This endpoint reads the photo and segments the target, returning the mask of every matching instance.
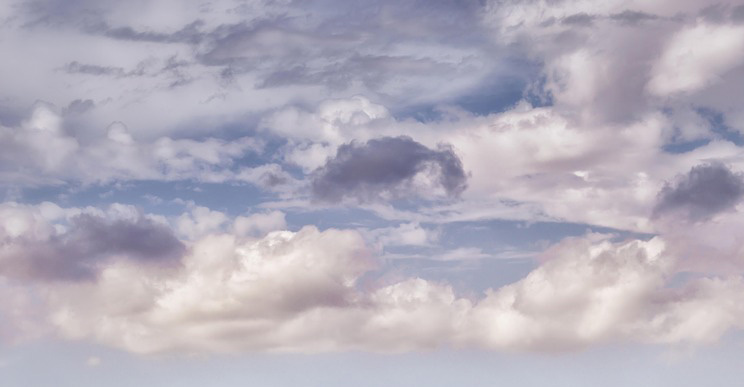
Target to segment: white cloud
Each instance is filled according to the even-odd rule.
[[[202,140],[159,138],[152,142],[138,142],[133,139],[126,126],[117,121],[108,127],[106,137],[83,142],[73,135],[66,132],[61,125],[61,117],[49,105],[39,104],[34,110],[30,119],[19,127],[11,128],[0,126],[1,147],[5,151],[0,158],[0,182],[7,184],[53,184],[63,181],[74,181],[86,183],[104,183],[116,180],[174,180],[191,179],[209,182],[245,180],[259,184],[258,179],[251,179],[250,173],[253,169],[235,165],[237,160],[247,154],[261,152],[262,142],[249,136],[230,141],[209,138]]]
[[[224,213],[200,206],[193,205],[189,212],[181,215],[175,221],[177,232],[187,239],[193,240],[205,235],[221,231],[223,225],[228,222],[228,218]]]
[[[238,236],[263,236],[272,231],[276,231],[286,229],[287,225],[286,224],[285,215],[283,212],[274,210],[262,213],[256,213],[246,216],[237,216],[233,222],[233,232]]]
[[[677,93],[690,93],[722,81],[726,72],[744,63],[744,26],[714,25],[699,22],[699,24],[682,30],[673,36],[654,66],[648,88],[651,93],[662,96]]]
[[[545,253],[545,262],[521,281],[488,292],[484,299],[473,301],[457,297],[449,286],[414,278],[379,287],[367,293],[358,288],[360,277],[372,267],[370,256],[359,235],[354,232],[305,228],[297,233],[275,232],[256,242],[241,242],[231,235],[210,235],[193,246],[193,252],[184,259],[184,271],[173,278],[159,278],[122,265],[107,267],[98,283],[56,289],[51,301],[55,325],[68,337],[91,338],[136,352],[185,351],[199,352],[257,350],[310,352],[353,349],[393,351],[429,348],[445,345],[486,347],[491,349],[564,350],[618,340],[672,343],[684,342],[697,343],[714,341],[731,328],[738,327],[743,312],[736,294],[744,286],[739,279],[698,280],[679,291],[665,288],[674,264],[663,253],[664,243],[660,240],[612,243],[600,236],[567,240]],[[109,297],[124,297],[115,305],[108,305]]]

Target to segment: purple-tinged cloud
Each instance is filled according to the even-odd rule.
[[[185,247],[173,234],[169,228],[142,216],[132,220],[111,220],[87,214],[83,214],[73,218],[66,232],[53,232],[42,236],[29,232],[18,235],[2,234],[2,250],[0,250],[0,275],[5,276],[47,281],[52,280],[76,281],[94,279],[101,265],[116,258],[123,258],[143,264],[164,264],[177,262],[185,251]]]
[[[412,196],[416,193],[411,191],[414,178],[421,173],[427,174],[435,186],[443,188],[448,197],[456,197],[465,190],[467,177],[459,158],[450,147],[442,145],[436,150],[430,149],[406,136],[386,137],[371,140],[364,144],[353,142],[338,147],[337,155],[316,171],[312,184],[312,196],[320,201],[333,202],[348,198],[354,198],[360,201],[373,201],[386,197],[397,197]]]
[[[735,207],[744,195],[744,176],[740,173],[733,172],[726,166],[720,163],[709,163],[693,167],[686,175],[679,177],[675,183],[671,184],[667,183],[659,193],[658,200],[653,213],[654,217],[674,212],[683,214],[693,221],[699,221],[706,220],[717,214]]]

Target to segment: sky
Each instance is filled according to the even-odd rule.
[[[171,0],[0,0],[0,386],[25,386],[483,386],[737,386],[744,370],[744,113],[744,5],[742,1],[676,0],[219,0],[186,2]]]

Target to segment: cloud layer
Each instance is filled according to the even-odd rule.
[[[0,83],[0,211],[0,337],[58,336],[98,342],[139,353],[274,351],[320,352],[342,350],[401,351],[445,347],[556,351],[621,341],[697,345],[712,342],[744,322],[742,212],[744,157],[744,5],[706,0],[601,1],[377,1],[364,4],[325,0],[302,1],[218,0],[186,9],[172,0],[145,0],[136,2],[39,0],[0,6]],[[503,253],[529,269],[506,280],[483,270]],[[488,280],[480,293],[463,273],[469,267]]]

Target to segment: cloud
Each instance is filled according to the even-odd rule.
[[[306,227],[298,232],[278,231],[257,240],[243,240],[229,234],[213,234],[199,240],[183,259],[183,271],[174,276],[163,278],[124,266],[111,265],[103,271],[97,284],[60,290],[53,303],[55,307],[54,320],[61,330],[71,336],[86,336],[92,332],[89,320],[97,315],[111,323],[102,325],[97,333],[104,342],[138,352],[162,351],[177,348],[195,350],[263,349],[300,346],[302,340],[313,342],[314,330],[322,328],[314,322],[303,328],[303,320],[325,310],[343,309],[355,302],[357,279],[374,265],[360,235],[352,231],[328,230],[321,232],[313,227]],[[140,305],[137,309],[149,316],[145,321],[125,309],[104,307],[112,294],[122,294],[121,308],[131,305]],[[101,292],[88,298],[82,294],[97,288]],[[138,333],[132,330],[136,325],[145,328]],[[322,346],[322,339],[314,344]]]
[[[374,229],[367,232],[371,239],[383,246],[430,246],[437,242],[441,235],[441,230],[423,227],[417,222],[403,223],[395,227],[390,227]]]
[[[593,22],[596,17],[585,13],[580,13],[578,14],[574,14],[566,17],[562,19],[561,23],[563,24],[579,26],[592,26]]]
[[[634,25],[642,22],[647,21],[658,19],[658,16],[643,12],[633,11],[629,10],[625,10],[625,11],[618,13],[610,15],[610,19],[624,23],[630,24]]]
[[[124,69],[120,67],[110,67],[78,63],[77,61],[73,61],[65,66],[65,71],[72,74],[100,75],[113,76],[123,76],[127,75]]]
[[[106,136],[83,141],[64,127],[64,118],[49,104],[37,104],[30,118],[17,127],[11,128],[0,126],[0,149],[4,150],[0,156],[0,184],[25,186],[58,184],[62,182],[103,183],[114,181],[141,180],[155,180],[246,181],[262,185],[263,175],[253,168],[238,165],[237,160],[247,155],[261,152],[261,140],[248,136],[228,141],[215,138],[206,138],[199,140],[159,137],[152,141],[135,140],[126,125],[118,121],[112,123],[107,127]],[[267,164],[256,168],[270,168]],[[274,176],[282,171],[274,169]]]
[[[497,350],[564,351],[618,341],[697,344],[713,342],[730,330],[742,328],[744,282],[739,274],[696,278],[674,284],[679,262],[663,237],[640,240],[613,241],[612,235],[592,234],[564,239],[541,254],[536,268],[520,281],[468,297],[459,296],[449,284],[421,279],[378,276],[382,267],[359,231],[306,227],[294,232],[282,230],[248,236],[220,229],[202,233],[185,249],[166,225],[129,207],[118,205],[103,213],[94,209],[64,209],[49,203],[31,207],[6,202],[2,207],[0,269],[0,302],[12,308],[3,310],[3,336],[24,328],[30,336],[53,332],[67,338],[84,339],[138,353],[200,353],[258,351],[313,352],[360,350],[389,352],[428,349],[445,346]],[[261,227],[262,222],[275,227],[282,219],[274,213],[244,219]],[[25,325],[30,316],[43,323]]]
[[[652,77],[648,84],[648,89],[651,93],[662,96],[677,93],[691,93],[720,82],[723,75],[728,71],[744,63],[744,33],[744,26],[717,25],[701,24],[684,29],[674,35],[664,51],[661,57],[652,70]]]
[[[233,222],[233,231],[236,235],[243,236],[256,236],[261,237],[272,231],[276,231],[286,229],[287,226],[284,213],[280,211],[269,211],[267,212],[251,214],[247,216],[237,216]]]
[[[25,3],[9,10],[8,23],[3,24],[2,49],[18,53],[14,59],[0,64],[0,74],[15,74],[4,78],[0,98],[7,98],[19,111],[40,98],[62,107],[76,99],[90,99],[97,105],[76,123],[88,130],[99,129],[113,120],[125,121],[136,134],[171,134],[191,125],[191,132],[207,133],[212,126],[195,124],[207,121],[228,125],[291,105],[313,106],[328,98],[341,98],[360,93],[402,111],[416,106],[452,103],[481,92],[508,75],[523,75],[523,67],[507,67],[508,49],[491,45],[482,35],[479,20],[483,4],[479,1],[429,3],[425,10],[415,4],[384,0],[373,6],[358,7],[347,4],[331,4],[323,0],[312,0],[301,8],[315,10],[310,18],[291,1],[253,1],[236,4],[231,0],[212,1],[209,7],[199,7],[172,14],[170,1],[146,1],[137,6],[109,1],[104,2],[43,0]],[[55,47],[51,50],[21,50],[26,43],[34,47]],[[161,114],[177,105],[179,114]],[[74,50],[71,47],[96,47],[92,50]],[[49,68],[70,70],[50,73]]]
[[[114,28],[101,23],[87,28],[88,32],[97,33],[101,33],[106,36],[114,39],[161,43],[184,43],[197,44],[207,38],[206,34],[198,30],[205,22],[197,20],[172,33],[162,33],[147,31],[137,31],[129,26],[116,27]]]
[[[694,343],[709,342],[718,338],[731,328],[742,327],[735,320],[743,311],[740,297],[735,294],[744,284],[738,275],[723,279],[704,279],[686,284],[682,289],[668,289],[665,285],[674,271],[674,259],[665,253],[665,242],[659,238],[613,243],[598,234],[582,238],[569,238],[554,246],[543,254],[544,263],[521,280],[490,293],[475,307],[472,320],[474,324],[468,331],[474,333],[472,340],[479,340],[486,346],[498,348],[516,348],[549,351],[572,349],[598,343],[626,340],[657,343]]]
[[[313,352],[360,350],[389,352],[428,349],[446,346],[499,350],[566,351],[598,344],[620,341],[699,344],[713,342],[732,329],[740,329],[744,310],[741,297],[744,283],[740,277],[701,278],[676,287],[668,287],[675,261],[665,253],[665,243],[659,238],[611,243],[607,236],[593,234],[580,238],[568,238],[543,253],[542,263],[522,280],[487,292],[483,297],[460,298],[448,284],[407,277],[393,283],[368,282],[366,275],[379,267],[359,233],[351,230],[324,230],[309,226],[295,232],[277,231],[258,239],[244,239],[227,233],[207,235],[193,245],[178,271],[162,272],[113,261],[102,270],[96,282],[50,284],[43,294],[47,303],[51,324],[64,337],[90,340],[139,353],[198,353],[256,351]]]
[[[741,173],[735,173],[722,163],[708,163],[693,167],[686,175],[679,178],[673,185],[667,183],[658,194],[658,200],[653,213],[656,217],[672,212],[682,212],[692,221],[706,220],[717,214],[735,207],[744,196],[744,178]]]
[[[333,202],[349,198],[361,201],[372,201],[416,194],[410,191],[417,176],[424,175],[430,188],[443,188],[447,197],[456,197],[465,190],[467,177],[459,158],[450,147],[442,145],[436,150],[430,149],[408,137],[386,137],[370,140],[364,144],[350,143],[339,147],[335,157],[327,161],[325,165],[316,171],[312,183],[312,193],[314,198],[322,201]]]
[[[42,211],[54,209],[53,204],[38,208],[20,206],[13,203],[4,203],[0,209],[4,219],[0,228],[0,234],[3,244],[0,254],[0,275],[31,280],[49,281],[60,280],[74,281],[94,279],[103,265],[113,259],[123,258],[144,264],[165,265],[177,263],[186,247],[173,235],[169,227],[159,224],[137,212],[130,213],[128,217],[120,218],[110,215],[91,213],[79,213],[73,216],[64,224],[50,222]]]
[[[136,180],[257,184],[290,205],[288,214],[251,209],[238,218],[196,204],[165,221],[130,209],[125,217],[107,210],[7,204],[0,208],[0,313],[19,323],[0,323],[0,328],[50,322],[64,336],[93,340],[137,352],[404,350],[449,346],[546,351],[570,349],[619,340],[678,343],[712,341],[742,322],[741,243],[731,231],[744,227],[734,209],[742,196],[742,151],[734,132],[744,129],[740,86],[744,80],[742,6],[715,5],[716,0],[656,0],[629,4],[625,1],[485,1],[375,2],[374,6],[321,1],[289,1],[215,2],[173,13],[173,1],[113,2],[42,0],[2,10],[0,51],[17,53],[0,62],[0,183],[11,188],[8,196],[23,200],[27,187],[95,184]],[[602,235],[568,239],[548,250],[528,277],[478,296],[462,297],[447,284],[414,277],[386,283],[364,239],[402,251],[437,250],[438,225],[457,221],[498,218],[583,223],[657,235],[654,239],[621,241]],[[308,196],[322,202],[355,204],[392,222],[373,230],[283,230],[307,217],[295,215],[314,207]],[[518,85],[528,76],[529,86],[506,103],[482,97],[505,76]],[[456,244],[436,258],[482,257],[483,251]],[[49,313],[25,318],[26,299],[39,300]],[[465,111],[456,104],[475,97],[484,111]],[[679,286],[677,273],[688,270],[702,276]],[[26,120],[21,112],[39,98],[55,104],[37,104]],[[407,209],[395,198],[454,199],[420,200]],[[720,119],[706,120],[702,110],[720,112]],[[685,175],[665,185],[665,179],[684,171]],[[724,159],[729,166],[701,161]]]
[[[179,234],[189,239],[196,239],[201,236],[220,231],[228,220],[227,216],[222,212],[211,210],[206,207],[191,205],[190,212],[182,214],[176,219],[175,224]]]

